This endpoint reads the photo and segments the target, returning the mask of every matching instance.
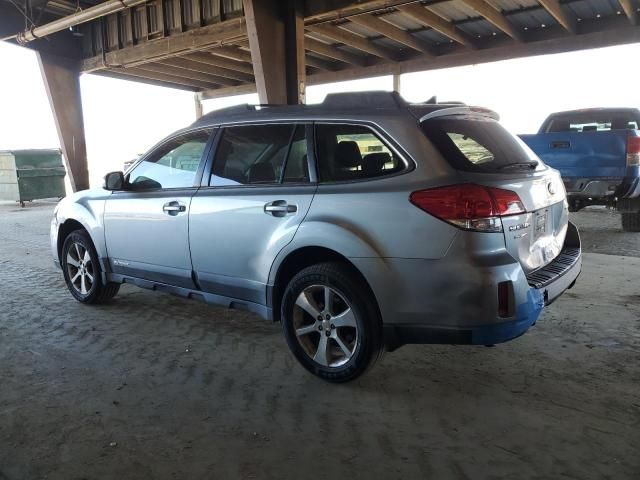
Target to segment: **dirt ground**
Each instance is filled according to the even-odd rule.
[[[620,231],[618,214],[597,208],[571,215],[583,232],[584,268],[576,287],[546,309],[538,324],[520,339],[496,347],[408,346],[386,356],[376,368],[356,383],[335,387],[314,378],[295,363],[277,326],[246,313],[225,310],[127,286],[111,305],[91,308],[73,301],[51,260],[48,245],[48,225],[53,203],[34,203],[23,209],[0,204],[0,479],[281,479],[285,478],[486,479],[640,479],[640,234],[627,234]]]

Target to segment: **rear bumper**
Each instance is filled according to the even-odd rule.
[[[567,196],[571,198],[599,198],[614,197],[624,179],[621,177],[602,177],[590,178],[568,177],[563,177],[563,181],[566,189]]]
[[[572,287],[580,273],[582,262],[580,238],[576,226],[569,222],[565,243],[561,252],[556,259],[543,268],[525,276],[527,285],[524,290],[524,299],[516,306],[514,316],[508,321],[498,320],[494,323],[461,327],[446,327],[421,324],[384,324],[384,330],[386,349],[392,351],[406,344],[448,344],[491,345],[505,342],[521,336],[536,322],[544,307],[557,299],[563,292]]]
[[[571,177],[563,177],[563,180],[567,195],[571,199],[592,199],[635,198],[640,197],[640,172],[637,167],[628,167],[627,171],[624,177],[595,177],[591,178]]]

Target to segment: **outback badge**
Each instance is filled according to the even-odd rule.
[[[525,229],[529,227],[530,225],[530,223],[526,222],[525,223],[509,226],[509,231],[515,231]]]

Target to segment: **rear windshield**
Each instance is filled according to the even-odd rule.
[[[548,133],[559,132],[592,132],[616,130],[638,129],[638,121],[630,112],[618,111],[606,111],[602,112],[589,112],[560,115],[552,118],[549,122],[545,131]]]
[[[471,116],[450,116],[427,120],[421,124],[422,130],[450,164],[458,170],[478,172],[503,172],[508,170],[508,166],[520,166],[533,169],[541,164],[535,154],[517,137],[510,133],[496,121],[487,117]]]

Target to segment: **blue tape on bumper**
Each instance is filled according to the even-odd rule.
[[[472,336],[471,343],[478,345],[491,345],[508,341],[517,337],[525,333],[537,320],[544,307],[544,297],[542,291],[532,288],[528,291],[527,298],[527,302],[518,306],[516,310],[517,320],[477,327],[472,329]]]

